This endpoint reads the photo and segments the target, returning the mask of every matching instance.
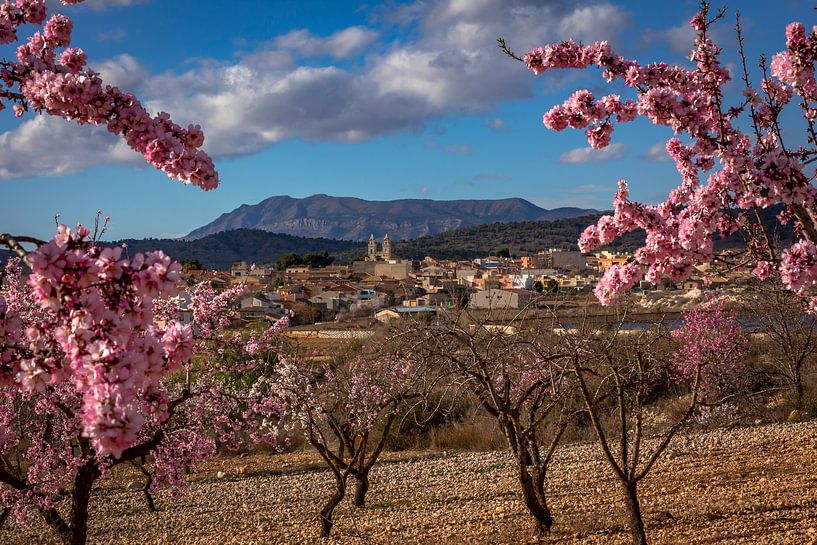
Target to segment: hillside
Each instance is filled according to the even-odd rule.
[[[355,242],[316,238],[307,238],[249,229],[238,229],[207,236],[193,241],[170,239],[128,239],[109,243],[114,246],[126,242],[130,254],[154,250],[162,250],[176,260],[193,259],[198,260],[205,268],[223,270],[228,269],[233,262],[241,260],[256,264],[275,262],[282,254],[293,252],[301,255],[312,252],[321,252],[326,251],[333,255],[344,253],[360,254],[365,253],[365,246]]]
[[[493,254],[506,247],[512,255],[519,255],[533,253],[549,248],[578,249],[577,241],[582,231],[597,220],[600,215],[590,215],[574,218],[551,221],[535,221],[495,223],[459,229],[417,239],[400,241],[393,246],[395,254],[406,259],[421,259],[427,256],[451,259],[468,259]],[[620,238],[606,248],[622,251],[632,251],[645,241],[643,232],[638,231]]]
[[[389,201],[370,201],[358,198],[316,195],[302,199],[282,196],[271,197],[255,205],[243,205],[208,224],[191,232],[186,238],[195,239],[215,233],[234,229],[247,228],[307,237],[319,237],[347,240],[365,240],[372,234],[379,238],[388,233],[393,240],[406,240],[468,226],[498,222],[542,220],[555,220],[583,215],[596,211],[572,208],[543,209],[521,198],[493,200],[468,200],[438,201],[426,199],[405,199]]]

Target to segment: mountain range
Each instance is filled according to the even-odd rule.
[[[536,221],[565,219],[596,213],[596,210],[565,207],[547,210],[521,198],[490,200],[462,200],[442,201],[426,199],[406,199],[387,201],[372,201],[350,197],[336,197],[321,194],[299,199],[286,196],[274,196],[254,205],[243,205],[230,212],[221,215],[216,220],[190,232],[184,239],[193,240],[224,231],[246,228],[303,237],[361,241],[373,234],[379,238],[386,234],[393,240],[407,240],[465,227],[498,222]]]

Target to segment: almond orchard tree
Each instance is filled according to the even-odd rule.
[[[82,226],[74,233],[63,226],[55,239],[29,255],[33,270],[28,285],[20,281],[20,264],[12,259],[6,266],[4,286],[6,297],[0,305],[0,493],[6,516],[12,510],[24,524],[31,514],[40,514],[64,544],[79,545],[87,541],[88,507],[94,483],[120,464],[150,457],[152,469],[146,493],[152,505],[152,492],[165,489],[174,497],[183,489],[187,470],[216,455],[216,447],[239,448],[262,441],[275,442],[276,431],[260,432],[254,421],[277,416],[280,411],[254,377],[267,372],[278,358],[274,340],[284,321],[249,339],[223,330],[230,320],[229,305],[244,291],[241,286],[216,295],[207,283],[191,289],[193,322],[184,326],[174,318],[179,306],[159,298],[172,296],[180,290],[179,266],[158,252],[121,259],[121,248],[102,248],[93,244]],[[119,405],[106,400],[113,395]]]
[[[570,368],[570,352],[565,351],[559,336],[552,331],[553,319],[549,316],[537,320],[530,308],[508,318],[500,311],[477,315],[466,310],[458,313],[445,313],[432,324],[422,327],[407,325],[417,340],[418,351],[437,363],[450,377],[473,395],[483,409],[497,421],[513,455],[522,499],[534,522],[534,533],[539,536],[549,532],[553,524],[553,517],[548,504],[545,483],[550,463],[563,434],[579,407],[575,406],[576,391]]]
[[[621,315],[615,327],[599,329],[587,322],[565,333],[564,342],[573,349],[571,373],[575,376],[582,401],[598,443],[614,477],[620,484],[630,521],[630,528],[633,545],[647,545],[647,539],[638,490],[639,483],[647,476],[674,437],[701,406],[713,406],[722,401],[725,385],[730,386],[743,368],[743,357],[747,343],[746,334],[733,315],[725,311],[722,301],[712,301],[707,307],[685,312],[683,325],[672,333],[673,345],[663,332],[660,323],[640,331],[628,331],[622,328],[627,318],[626,312]],[[664,386],[671,377],[689,388],[683,412],[662,430],[654,430],[649,441],[645,428],[645,413],[656,389]],[[614,418],[604,418],[609,413]]]
[[[320,511],[321,536],[328,537],[333,527],[333,511],[346,495],[347,483],[350,476],[356,480],[354,502],[356,507],[364,507],[366,494],[369,488],[369,473],[381,454],[402,405],[408,400],[421,398],[428,389],[425,367],[413,357],[397,353],[384,353],[372,357],[358,356],[343,361],[340,357],[330,365],[316,366],[309,361],[285,357],[266,384],[273,406],[281,408],[280,416],[284,426],[301,434],[323,459],[335,478],[335,492]]]
[[[807,399],[806,387],[808,375],[814,373],[814,363],[817,358],[817,322],[812,315],[803,312],[800,298],[795,294],[785,289],[780,283],[768,280],[753,287],[744,308],[745,312],[750,313],[757,322],[760,330],[764,334],[762,342],[762,360],[764,364],[758,371],[782,387],[791,390],[793,407],[797,410],[805,410]]]
[[[681,181],[664,202],[655,206],[630,201],[626,181],[620,180],[613,212],[586,229],[578,242],[583,251],[590,251],[627,232],[641,228],[646,231],[646,243],[635,253],[633,262],[608,269],[595,291],[602,304],[609,304],[640,280],[645,267],[647,280],[656,285],[663,277],[678,281],[689,277],[695,265],[717,260],[713,241],[741,229],[748,236],[748,248],[735,265],[748,266],[762,280],[776,273],[789,289],[808,299],[812,309],[817,303],[811,292],[817,278],[817,195],[812,164],[817,158],[817,86],[814,63],[817,58],[817,27],[808,32],[802,23],[792,23],[786,27],[786,50],[760,60],[761,77],[759,86],[752,83],[744,51],[739,16],[736,25],[739,43],[740,67],[737,74],[730,73],[721,61],[722,50],[713,42],[710,27],[725,14],[724,10],[711,17],[708,2],[689,22],[697,33],[691,68],[660,63],[644,65],[615,54],[606,40],[585,46],[570,40],[533,49],[521,58],[514,55],[500,37],[500,47],[537,74],[557,69],[582,69],[597,65],[607,83],[618,81],[634,92],[630,99],[612,93],[597,99],[589,90],[580,90],[544,114],[543,124],[551,130],[584,129],[591,148],[602,149],[610,143],[615,124],[645,118],[655,124],[669,127],[677,136],[667,141],[666,149],[675,162]],[[774,206],[780,207],[779,221],[795,223],[797,239],[789,249],[776,249],[761,219],[760,210]],[[728,104],[724,86],[733,78],[740,78],[744,95],[733,106]],[[794,112],[798,107],[803,126],[788,134],[782,128]]]

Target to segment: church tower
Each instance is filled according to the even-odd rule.
[[[377,249],[377,243],[373,234],[372,233],[368,242],[368,259],[372,260],[376,259]]]
[[[387,261],[391,259],[391,244],[390,239],[388,234],[385,234],[383,239],[382,246],[382,258]]]

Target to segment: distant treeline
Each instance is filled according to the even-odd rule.
[[[307,238],[250,229],[238,229],[222,232],[191,241],[171,239],[128,239],[111,243],[115,245],[126,243],[130,254],[154,250],[161,250],[177,260],[198,260],[206,269],[227,270],[235,261],[244,261],[257,264],[274,263],[285,254],[293,253],[299,255],[328,253],[331,257],[346,252],[365,254],[365,245],[356,241],[348,241],[319,238]]]
[[[409,259],[421,259],[427,256],[446,259],[470,259],[507,252],[510,256],[530,254],[550,248],[578,250],[577,241],[583,230],[598,219],[600,215],[593,215],[552,221],[533,221],[494,223],[459,229],[406,241],[399,241],[394,246],[394,254]],[[644,242],[644,231],[637,231],[620,238],[606,248],[622,251],[633,250]]]

